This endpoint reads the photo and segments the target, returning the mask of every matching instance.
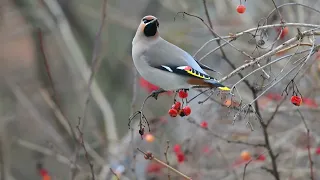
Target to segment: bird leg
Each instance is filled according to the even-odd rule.
[[[160,88],[160,89],[152,91],[150,95],[150,97],[152,97],[156,99],[157,100],[159,94],[162,93],[166,92],[164,89]]]

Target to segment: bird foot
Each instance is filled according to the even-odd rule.
[[[150,92],[152,93],[149,95],[157,100],[158,99],[158,95],[161,93],[167,92],[166,91],[160,88],[160,89]]]

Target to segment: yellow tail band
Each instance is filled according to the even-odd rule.
[[[221,90],[226,91],[230,91],[230,88],[226,87],[217,87]]]

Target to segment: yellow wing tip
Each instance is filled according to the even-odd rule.
[[[230,91],[230,88],[226,87],[217,87],[221,90],[226,91]]]

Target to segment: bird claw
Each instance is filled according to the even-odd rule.
[[[155,90],[151,92],[150,96],[154,98],[156,100],[157,100],[160,93],[166,92],[166,91],[162,89],[157,89],[159,90]]]

